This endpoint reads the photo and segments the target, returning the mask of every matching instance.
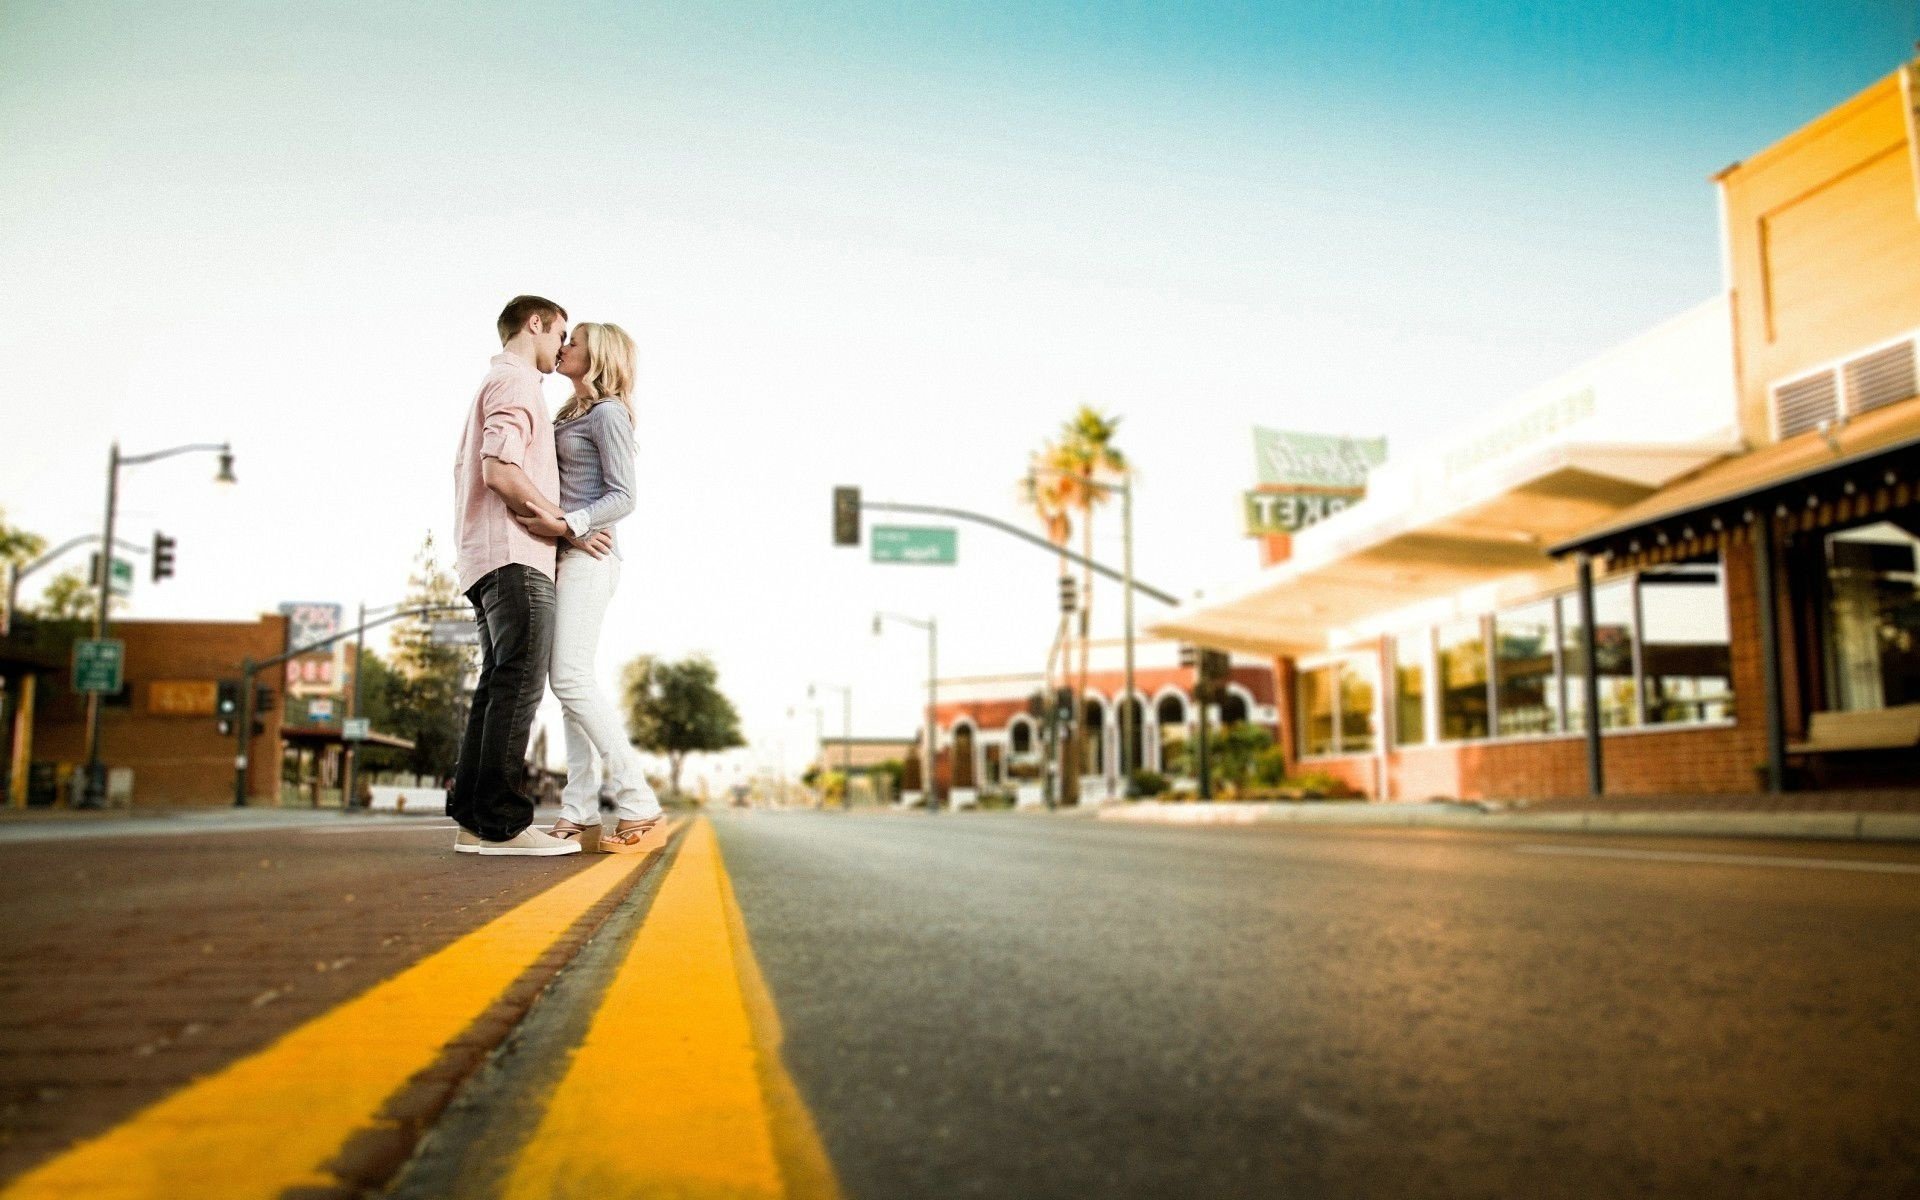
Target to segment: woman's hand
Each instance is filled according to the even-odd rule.
[[[599,530],[580,538],[567,537],[569,543],[598,560],[605,557],[611,552],[612,540],[610,530]]]

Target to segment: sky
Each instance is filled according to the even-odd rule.
[[[0,474],[0,510],[53,542],[99,528],[107,453],[230,439],[240,485],[215,489],[212,458],[189,456],[127,470],[119,508],[123,536],[178,538],[178,576],[135,588],[129,618],[243,620],[287,601],[397,601],[422,538],[451,541],[451,459],[505,300],[520,291],[552,296],[577,319],[615,321],[639,341],[640,505],[621,530],[628,561],[601,640],[605,683],[635,654],[712,654],[755,747],[740,764],[803,763],[811,750],[810,683],[852,684],[855,736],[911,736],[923,693],[925,642],[910,628],[871,634],[874,610],[938,617],[942,677],[1038,670],[1056,621],[1052,557],[983,529],[962,528],[956,567],[882,566],[830,544],[831,487],[857,484],[868,498],[961,507],[1016,521],[1026,456],[1083,402],[1121,417],[1120,444],[1137,466],[1135,560],[1141,578],[1181,597],[1253,571],[1258,549],[1240,531],[1240,493],[1254,482],[1252,426],[1380,436],[1410,449],[1722,289],[1714,174],[1894,71],[1920,37],[1920,4],[1904,3],[1325,4],[161,4],[0,2]],[[1095,636],[1120,634],[1117,588],[1094,592]],[[1096,557],[1119,559],[1117,517],[1095,520]]]

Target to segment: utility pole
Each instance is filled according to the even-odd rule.
[[[929,813],[938,812],[938,792],[934,776],[937,752],[937,618],[931,616],[924,620],[897,614],[876,612],[873,619],[873,633],[877,636],[881,633],[883,620],[892,620],[921,629],[928,634],[928,696],[925,722],[924,789]]]

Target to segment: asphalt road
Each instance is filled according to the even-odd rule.
[[[1027,817],[825,814],[734,814],[717,820],[727,867],[786,1033],[785,1056],[851,1197],[1915,1196],[1920,1186],[1920,857],[1914,848],[1339,829],[1171,828]]]

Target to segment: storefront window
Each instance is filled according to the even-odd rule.
[[[1302,756],[1330,755],[1335,749],[1333,666],[1329,665],[1302,671],[1299,676],[1299,710],[1301,714]]]
[[[1376,732],[1374,724],[1378,671],[1377,658],[1351,659],[1339,665],[1337,679],[1340,701],[1338,740],[1342,753],[1369,753],[1376,747]]]
[[[1426,631],[1395,638],[1395,739],[1397,745],[1412,745],[1424,743],[1426,739],[1425,718],[1425,699],[1427,688],[1427,661],[1430,638]]]
[[[1641,650],[1647,724],[1667,724],[1730,720],[1733,716],[1730,637],[1722,567],[1717,561],[1685,564],[1650,570],[1639,577]]]
[[[1870,710],[1920,702],[1920,544],[1920,516],[1905,512],[1889,520],[1832,533],[1825,538],[1829,589],[1826,642],[1834,708],[1849,711]]]
[[[1501,737],[1551,733],[1557,730],[1559,701],[1554,662],[1554,613],[1552,601],[1544,601],[1496,615],[1494,638],[1498,729]]]
[[[1442,737],[1448,740],[1483,738],[1489,735],[1487,646],[1481,621],[1477,617],[1451,622],[1438,631],[1438,670],[1440,689]]]
[[[1634,684],[1634,626],[1632,580],[1622,579],[1594,587],[1597,632],[1598,684],[1603,729],[1629,727],[1637,724]],[[1585,650],[1578,593],[1560,597],[1563,641],[1564,690],[1568,732],[1585,731]]]

